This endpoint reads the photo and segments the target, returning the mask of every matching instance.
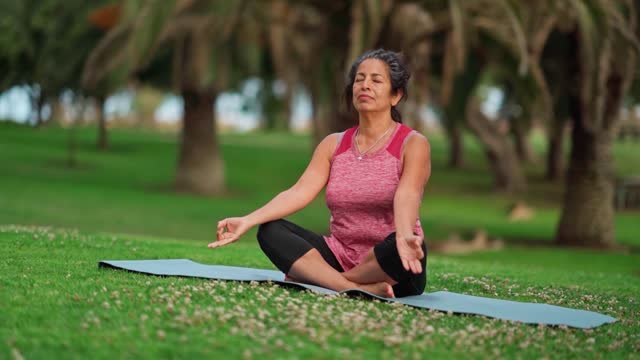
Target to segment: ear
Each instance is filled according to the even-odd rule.
[[[400,101],[402,98],[404,93],[402,89],[398,89],[396,93],[391,95],[391,104],[392,106],[396,106]]]

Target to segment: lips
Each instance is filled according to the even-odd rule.
[[[373,99],[373,98],[367,95],[360,95],[356,98],[359,100]]]

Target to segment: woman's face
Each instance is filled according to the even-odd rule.
[[[402,96],[401,90],[394,94],[391,93],[391,81],[386,63],[377,59],[366,59],[358,67],[352,89],[353,93],[353,104],[355,108],[359,113],[368,112],[389,112],[391,107],[397,104]]]

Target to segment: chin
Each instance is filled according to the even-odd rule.
[[[379,112],[380,110],[373,107],[363,106],[359,106],[361,107],[356,108],[357,112],[361,114]]]

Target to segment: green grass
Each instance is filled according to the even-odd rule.
[[[113,150],[104,153],[94,149],[94,128],[78,129],[78,168],[65,167],[67,131],[63,129],[32,129],[0,123],[0,243],[4,251],[0,261],[0,357],[50,358],[177,357],[195,356],[328,358],[343,357],[508,357],[606,357],[634,358],[640,349],[640,255],[550,248],[543,246],[553,240],[562,186],[531,180],[529,192],[518,197],[494,194],[481,150],[471,139],[467,139],[467,166],[461,170],[447,170],[445,139],[431,135],[433,174],[420,212],[428,243],[441,240],[455,232],[464,234],[484,228],[492,238],[505,239],[506,249],[462,255],[429,254],[428,291],[447,290],[476,295],[555,304],[601,312],[620,318],[619,322],[589,331],[524,325],[471,316],[458,316],[342,297],[327,297],[276,286],[156,277],[96,268],[100,259],[190,258],[203,263],[273,268],[255,242],[255,228],[234,245],[210,251],[205,245],[215,237],[214,224],[223,217],[245,215],[294,183],[305,167],[311,153],[308,136],[281,134],[223,134],[221,140],[229,192],[225,196],[204,198],[170,192],[177,154],[175,135],[127,131],[111,131]],[[309,206],[289,219],[320,233],[326,233],[329,215],[321,195]],[[616,240],[622,244],[640,246],[639,212],[616,213]],[[640,161],[640,145],[625,142],[614,146],[616,174],[634,174]],[[528,222],[511,223],[505,218],[508,205],[521,198],[534,207],[537,215]],[[527,166],[529,179],[540,179],[541,165]],[[540,154],[544,147],[538,137],[534,143]],[[528,241],[536,246],[520,246]]]
[[[625,266],[605,270],[604,263],[589,267],[563,265],[562,260],[572,256],[565,251],[531,250],[530,256],[542,258],[552,255],[554,266],[487,262],[481,255],[472,259],[432,255],[429,259],[429,282],[427,291],[447,290],[477,295],[556,304],[606,313],[619,318],[619,322],[592,330],[531,326],[473,316],[458,316],[372,301],[319,295],[266,284],[252,284],[151,276],[98,268],[96,263],[102,259],[190,258],[198,262],[273,268],[252,244],[245,242],[212,251],[195,242],[134,236],[92,234],[49,228],[1,226],[0,237],[5,256],[0,261],[0,339],[0,357],[9,357],[11,352],[18,352],[28,358],[111,358],[117,356],[152,358],[197,356],[331,358],[346,356],[357,358],[382,357],[386,358],[439,356],[470,357],[599,357],[605,354],[615,357],[632,357],[640,348],[640,319],[637,276],[620,271]]]
[[[212,239],[212,227],[219,218],[247,213],[262,205],[275,195],[293,184],[304,170],[311,154],[309,138],[301,135],[273,134],[226,134],[221,137],[222,151],[226,165],[227,197],[207,198],[179,195],[170,191],[177,159],[177,147],[174,135],[124,131],[111,131],[112,150],[103,153],[94,148],[94,129],[88,128],[78,130],[78,168],[70,169],[66,166],[68,130],[60,129],[46,129],[36,130],[8,124],[0,124],[0,222],[71,227],[84,230],[167,236],[200,240]],[[431,135],[433,169],[420,214],[429,241],[441,241],[454,232],[467,233],[479,228],[486,229],[490,237],[519,241],[552,242],[556,226],[562,193],[562,184],[551,184],[541,181],[542,165],[526,167],[531,182],[526,193],[518,195],[495,194],[482,152],[471,139],[467,139],[467,166],[460,170],[446,169],[446,143],[440,136]],[[321,234],[328,231],[329,213],[322,193],[311,205],[290,218]],[[616,240],[622,244],[640,246],[637,225],[640,216],[637,211],[617,213],[615,218]],[[617,174],[633,174],[640,162],[640,144],[622,143],[615,146]],[[514,223],[507,220],[507,209],[515,200],[522,200],[534,207],[536,214],[531,221]],[[542,143],[536,141],[538,152],[542,154]]]

